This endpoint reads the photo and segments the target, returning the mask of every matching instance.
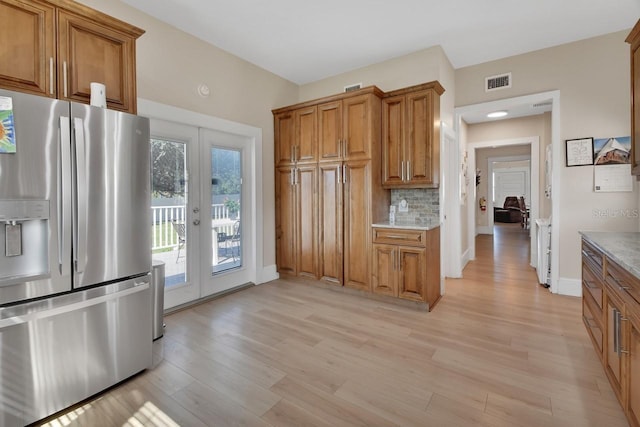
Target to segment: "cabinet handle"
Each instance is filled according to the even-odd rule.
[[[294,159],[294,147],[296,146],[291,146],[290,149],[290,158],[291,162],[292,162],[296,161]]]
[[[410,161],[405,162],[407,163],[407,181],[410,181],[411,180],[410,165]]]
[[[53,77],[54,73],[53,68],[53,57],[50,57],[49,62],[49,91],[52,96],[54,93],[54,81]]]
[[[342,182],[341,173],[341,168],[339,165],[337,168],[337,180],[338,184]]]
[[[68,73],[67,67],[67,63],[65,60],[63,63],[63,93],[65,98],[67,97],[68,89],[67,75]]]
[[[628,286],[624,286],[622,285],[626,283],[622,280],[618,279],[614,277],[612,277],[614,281],[615,281],[619,288],[621,290],[625,291],[630,289],[630,287]]]
[[[343,177],[342,175],[343,180],[343,184],[346,184],[346,165],[343,165],[342,168]]]
[[[406,237],[402,235],[395,235],[389,234],[384,236],[385,238],[394,239],[403,239]]]
[[[344,151],[343,154],[344,158],[347,158],[348,154],[348,139],[343,139],[343,147]]]
[[[294,146],[294,161],[298,162],[297,161],[299,156],[299,146]]]
[[[290,172],[290,183],[292,187],[294,184],[294,179],[293,175],[294,169],[291,169]]]
[[[401,179],[404,183],[405,180],[404,169],[404,161],[401,161]]]
[[[337,143],[337,153],[339,159],[342,155],[342,139],[340,138],[338,138]]]
[[[614,335],[613,340],[614,338],[613,347],[614,345],[614,350],[620,357],[620,333],[619,316],[619,312],[618,310],[614,308],[613,311],[613,319]]]

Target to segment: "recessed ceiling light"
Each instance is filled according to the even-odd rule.
[[[489,113],[487,115],[488,118],[499,118],[508,115],[508,112],[506,111],[497,111]]]

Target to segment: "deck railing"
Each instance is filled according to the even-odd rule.
[[[172,221],[185,222],[185,205],[179,205],[177,206],[152,206],[152,225],[153,229],[152,236],[152,250],[156,250],[170,248],[177,248],[179,243],[177,234],[171,225]],[[223,204],[211,204],[212,219],[216,220],[229,218],[229,212],[227,207]]]

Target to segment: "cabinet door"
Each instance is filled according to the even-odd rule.
[[[276,166],[280,166],[293,164],[294,136],[295,129],[294,116],[292,112],[282,112],[274,115],[274,134],[275,156],[275,162]]]
[[[293,275],[297,274],[296,267],[296,247],[295,243],[296,217],[296,199],[295,188],[293,184],[294,176],[295,171],[293,167],[281,167],[276,169],[275,185],[276,205],[276,261],[279,272]]]
[[[364,159],[371,159],[372,127],[372,107],[373,97],[369,95],[362,95],[349,98],[343,100],[344,117],[343,128],[344,147],[345,159],[349,160]]]
[[[370,274],[369,270],[370,252],[370,229],[371,225],[369,204],[370,198],[370,161],[356,161],[354,162],[345,162],[344,167],[344,265],[344,285],[350,287],[363,290],[369,290]]]
[[[422,248],[413,248],[400,246],[399,249],[399,269],[398,292],[399,297],[401,298],[419,301],[425,301],[426,277],[426,250]]]
[[[295,119],[294,156],[294,161],[299,162],[315,162],[317,158],[317,108],[313,106],[295,111],[294,115]]]
[[[407,94],[407,117],[405,155],[408,181],[413,185],[437,186],[439,171],[435,163],[439,164],[439,141],[433,141],[434,126],[439,126],[435,121],[433,110],[433,98],[435,94],[430,90]]]
[[[384,99],[382,104],[383,120],[382,124],[383,174],[383,185],[387,186],[402,185],[405,178],[403,151],[405,132],[405,98],[403,95]]]
[[[397,265],[397,246],[381,244],[374,244],[373,249],[372,268],[373,272],[372,277],[372,291],[375,293],[397,297],[398,293],[397,284],[397,275],[396,271]]]
[[[623,333],[621,329],[625,323],[620,321],[623,305],[611,292],[607,292],[606,318],[605,333],[606,331],[605,352],[605,370],[615,393],[620,401],[623,402],[622,385],[622,372],[623,368],[621,351]]]
[[[331,161],[342,160],[343,156],[342,149],[342,100],[323,104],[318,106],[318,133],[319,161]]]
[[[628,367],[629,371],[628,376],[629,387],[628,396],[628,415],[631,425],[636,426],[640,426],[640,313],[637,313],[637,316],[632,316],[633,318],[630,324],[629,341],[628,350],[629,348],[629,363]]]
[[[86,103],[90,103],[90,82],[103,83],[106,87],[107,108],[136,113],[135,37],[116,30],[110,25],[102,25],[98,22],[63,10],[58,10],[58,98]]]
[[[294,173],[296,176],[294,181],[297,201],[296,211],[296,238],[297,274],[315,279],[317,278],[317,224],[317,167],[313,165],[297,167]]]
[[[15,0],[0,0],[0,87],[44,96],[55,97],[55,80],[56,76],[55,63],[55,12],[53,6],[37,1],[24,2]]]
[[[318,164],[319,174],[318,202],[319,206],[319,275],[321,280],[341,286],[343,282],[343,202],[342,163],[322,163]]]

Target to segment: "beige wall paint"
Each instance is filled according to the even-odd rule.
[[[598,37],[456,70],[456,107],[553,90],[560,90],[560,134],[563,154],[564,150],[564,140],[591,136],[595,137],[624,136],[630,134],[629,46],[624,42],[628,31],[622,31]],[[632,211],[638,207],[638,190],[628,193],[593,193],[593,167],[563,167],[553,173],[559,174],[560,188],[554,189],[559,197],[560,220],[554,219],[553,231],[559,233],[560,249],[559,275],[561,280],[565,279],[577,282],[580,277],[580,230],[638,231],[638,218],[630,218],[608,214],[601,216],[596,213],[607,212]],[[487,93],[483,91],[484,77],[511,71],[513,88]]]
[[[119,1],[81,0],[79,2],[141,28],[147,32],[137,41],[137,77],[138,97],[200,113],[254,126],[262,129],[263,155],[262,163],[263,171],[262,183],[263,201],[263,230],[264,266],[275,265],[275,219],[273,125],[271,109],[295,103],[298,99],[298,86],[205,42],[151,17]],[[206,99],[197,95],[197,88],[200,83],[208,84],[212,95]]]
[[[345,86],[357,83],[361,83],[365,86],[375,85],[385,92],[435,80],[439,81],[445,89],[445,93],[441,96],[441,120],[452,127],[453,113],[455,97],[455,72],[444,52],[440,46],[436,46],[407,55],[351,71],[305,85],[300,86],[299,101],[306,101],[343,92]]]
[[[480,142],[504,140],[535,136],[539,137],[540,179],[539,185],[540,191],[539,197],[540,203],[539,208],[540,218],[548,218],[551,212],[551,202],[544,196],[545,176],[545,149],[551,142],[551,113],[545,113],[540,115],[468,125],[467,144]],[[492,149],[488,148],[478,149],[476,155],[476,165],[482,172],[482,178],[481,185],[476,188],[478,193],[476,201],[481,197],[488,197],[488,169],[487,158],[492,157],[500,157],[530,154],[530,146],[509,146]],[[487,211],[483,212],[476,206],[476,224],[480,226],[488,225]]]

